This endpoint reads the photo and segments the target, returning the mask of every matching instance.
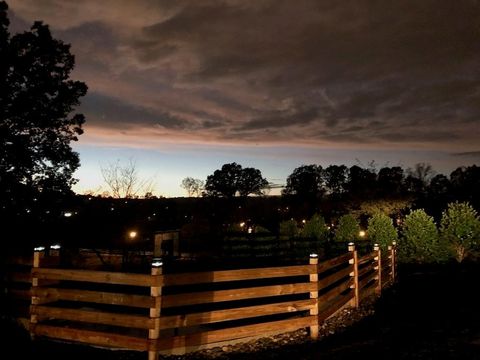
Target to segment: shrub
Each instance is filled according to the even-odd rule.
[[[480,221],[476,211],[472,206],[464,202],[462,203],[457,202],[448,204],[448,208],[442,214],[440,229],[440,233],[442,240],[448,244],[455,258],[458,262],[462,262],[480,243]]]
[[[302,237],[311,238],[317,240],[321,243],[327,242],[328,238],[328,233],[329,231],[326,225],[324,218],[318,214],[314,214],[311,219],[306,222],[301,232]]]
[[[403,224],[402,232],[402,236],[399,242],[398,252],[400,261],[407,262],[426,263],[441,262],[446,260],[446,255],[445,248],[440,245],[438,231],[433,218],[427,214],[423,209],[418,209],[410,212],[406,217]]]
[[[284,221],[280,223],[280,227],[279,231],[280,235],[285,237],[292,238],[298,235],[299,234],[299,230],[297,224],[295,220],[291,219],[291,220]]]
[[[375,213],[368,221],[368,226],[367,230],[369,241],[370,239],[371,244],[378,244],[383,251],[387,250],[388,246],[392,244],[392,242],[398,240],[398,235],[396,229],[394,228],[392,219],[388,216],[382,213]]]
[[[355,242],[359,237],[360,227],[359,223],[355,217],[351,214],[347,214],[340,217],[337,228],[335,232],[335,240],[338,242]]]

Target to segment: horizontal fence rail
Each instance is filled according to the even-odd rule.
[[[374,294],[380,295],[383,288],[392,284],[395,279],[396,247],[392,246],[383,252],[377,245],[372,252],[359,257],[353,244],[349,244],[349,252],[321,263],[313,253],[308,264],[302,265],[166,274],[162,274],[162,262],[152,262],[151,274],[145,274],[69,269],[59,269],[59,252],[50,252],[48,256],[42,251],[34,251],[33,262],[23,258],[17,265],[22,271],[9,273],[9,296],[21,298],[30,303],[28,315],[31,335],[104,346],[147,351],[151,360],[156,359],[159,353],[179,353],[207,346],[218,346],[221,342],[241,341],[255,337],[309,328],[310,337],[316,339],[322,322],[346,306],[358,307],[363,299]],[[24,284],[16,287],[10,284]]]

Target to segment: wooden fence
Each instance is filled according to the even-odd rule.
[[[12,296],[21,295],[23,299],[30,298],[30,331],[33,336],[41,336],[96,345],[144,351],[148,351],[150,359],[156,359],[159,353],[177,353],[234,341],[243,341],[256,337],[308,328],[311,338],[317,338],[319,326],[326,319],[346,306],[358,307],[364,298],[375,294],[380,295],[383,288],[395,280],[395,268],[396,250],[394,246],[383,252],[377,247],[369,254],[359,257],[354,245],[349,243],[348,253],[319,263],[316,255],[312,254],[308,263],[304,265],[170,274],[162,274],[162,262],[154,258],[150,274],[127,273],[70,269],[61,269],[53,266],[58,263],[58,253],[51,252],[47,256],[42,248],[34,252],[31,273],[31,287],[18,294],[11,292]]]

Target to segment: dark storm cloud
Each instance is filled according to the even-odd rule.
[[[84,112],[89,119],[91,124],[98,127],[125,129],[141,126],[148,127],[158,126],[169,129],[180,129],[185,127],[186,122],[168,113],[156,112],[152,110],[129,104],[124,101],[99,94],[93,93],[89,93],[82,103],[80,110]]]
[[[50,1],[41,5],[33,0],[12,0],[11,6],[19,23],[38,14],[71,43],[78,56],[78,73],[85,76],[90,88],[104,97],[100,100],[88,97],[85,109],[96,114],[95,121],[105,126],[116,122],[120,126],[157,125],[177,131],[178,137],[197,134],[199,138],[212,140],[317,143],[373,144],[424,143],[432,147],[456,146],[465,151],[475,148],[479,136],[480,100],[480,2],[471,0],[402,0],[394,1],[354,0],[348,1],[326,0],[266,0],[260,1],[216,0],[164,2],[145,0],[133,2],[115,1],[96,2]]]
[[[471,157],[480,158],[480,151],[470,151],[472,152],[466,152],[454,153],[450,154],[453,156],[466,157]]]
[[[475,105],[479,99],[479,67],[474,65],[479,59],[479,10],[477,2],[417,1],[379,2],[369,1],[341,2],[319,2],[315,1],[283,2],[275,1],[253,6],[242,4],[234,7],[229,2],[190,3],[168,20],[144,28],[144,34],[149,38],[175,45],[196,57],[200,64],[182,73],[185,77],[199,82],[228,77],[238,80],[247,79],[251,89],[275,98],[290,97],[310,101],[311,108],[306,113],[274,109],[265,112],[270,114],[259,118],[256,114],[247,114],[246,122],[237,126],[238,130],[256,130],[305,124],[318,117],[326,121],[316,123],[333,125],[343,118],[352,125],[365,118],[384,124],[385,132],[374,136],[388,141],[409,141],[402,128],[420,120],[434,126],[437,119],[462,122],[468,114],[480,114]],[[413,141],[441,141],[456,138],[449,130],[432,132],[428,129],[420,128],[409,139]],[[323,99],[312,100],[309,94],[319,88],[328,90],[333,107],[320,107],[313,104]],[[138,51],[151,59],[161,55],[155,47],[144,47]],[[340,128],[338,135],[345,136]],[[254,81],[255,76],[264,81]]]
[[[308,108],[306,109],[297,109],[286,112],[280,111],[273,111],[270,113],[259,118],[251,120],[243,124],[238,130],[255,130],[273,128],[280,128],[292,126],[298,126],[308,124],[317,118],[318,114],[318,110],[314,108]],[[291,119],[295,119],[294,123]]]

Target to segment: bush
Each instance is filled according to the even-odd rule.
[[[351,214],[347,214],[340,217],[337,228],[335,232],[335,241],[340,242],[355,242],[359,237],[360,227],[359,223],[355,217]]]
[[[291,220],[284,221],[280,223],[280,227],[279,232],[280,236],[289,237],[287,238],[292,238],[298,235],[299,231],[297,224],[295,220],[291,219]]]
[[[440,245],[438,231],[433,218],[422,209],[412,211],[405,218],[401,234],[403,234],[399,242],[398,252],[400,261],[405,262],[428,263],[441,262],[446,260],[447,255],[444,247]]]
[[[442,240],[448,244],[453,255],[458,262],[462,262],[467,256],[471,254],[474,249],[480,245],[480,221],[476,211],[472,206],[467,203],[462,203],[456,202],[448,204],[448,208],[442,214],[440,229],[440,233]]]
[[[372,245],[377,243],[383,251],[387,250],[388,246],[392,244],[392,242],[398,240],[398,235],[396,229],[394,228],[392,219],[388,216],[382,213],[375,213],[368,221],[368,227],[367,229],[368,237]]]
[[[320,242],[320,243],[324,243],[328,241],[328,235],[329,231],[326,225],[324,218],[318,214],[314,214],[311,219],[306,222],[301,232],[301,236],[314,239]]]

